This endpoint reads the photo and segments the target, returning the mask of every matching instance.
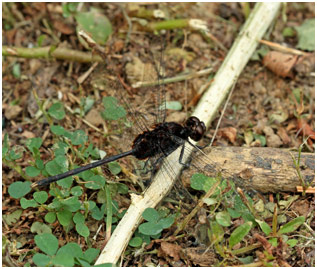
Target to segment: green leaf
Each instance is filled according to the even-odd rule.
[[[62,103],[58,102],[56,103],[55,103],[50,107],[48,111],[49,115],[58,120],[62,120],[65,116],[65,113],[64,108]]]
[[[232,232],[230,237],[229,240],[229,247],[231,248],[238,243],[243,240],[243,239],[249,232],[252,226],[252,222],[246,222],[238,227]]]
[[[95,101],[94,100],[94,99],[89,96],[86,98],[84,98],[83,102],[84,112],[87,113],[92,107]]]
[[[86,188],[93,189],[95,190],[100,189],[105,186],[106,181],[105,178],[99,175],[95,175],[95,176],[90,177],[88,181],[85,185]]]
[[[62,167],[57,163],[55,159],[46,163],[45,168],[49,175],[52,176],[62,173],[63,173]]]
[[[212,205],[217,204],[218,201],[214,198],[207,198],[203,199],[204,203],[209,206]]]
[[[128,186],[124,184],[120,183],[117,184],[118,188],[118,193],[121,194],[127,194],[129,190]]]
[[[72,13],[76,12],[77,8],[79,4],[80,3],[74,2],[70,3],[62,3],[63,16],[66,18],[72,15]]]
[[[229,208],[227,208],[228,212],[232,218],[237,218],[241,216],[241,213],[233,209]]]
[[[239,261],[240,261],[244,264],[249,264],[253,262],[254,260],[255,259],[251,256],[248,256],[239,258],[238,257]]]
[[[8,135],[9,134],[5,133],[2,147],[2,158],[4,158],[4,157],[7,153],[9,149],[9,140]]]
[[[64,135],[66,131],[65,130],[62,126],[58,125],[54,125],[50,127],[50,128],[53,134],[54,133],[56,135]]]
[[[36,166],[39,170],[43,170],[45,167],[44,168],[44,164],[43,160],[39,159],[38,158],[35,162]]]
[[[277,238],[271,238],[267,241],[274,247],[277,247],[278,243],[277,242]]]
[[[20,215],[21,216],[23,211],[20,209],[13,211],[12,213],[3,215],[3,219],[6,223],[6,224],[10,226],[15,223],[20,219]]]
[[[27,167],[26,167],[25,171],[27,175],[31,177],[35,177],[39,175],[40,174],[40,170],[35,167],[31,166]]]
[[[16,199],[18,199],[22,197],[31,191],[30,184],[31,186],[31,182],[22,182],[18,181],[13,183],[9,186],[8,191],[10,196]]]
[[[76,186],[72,188],[71,189],[71,194],[75,196],[81,196],[83,192],[83,190],[80,186]]]
[[[55,161],[58,165],[58,167],[59,165],[61,169],[62,167],[62,171],[67,169],[68,167],[68,161],[66,157],[67,156],[59,155],[57,157],[56,155]]]
[[[58,142],[57,143],[53,145],[53,149],[56,156],[61,155],[66,155],[64,154],[68,151],[69,147],[66,143],[60,141]]]
[[[47,225],[41,222],[36,222],[32,223],[31,229],[30,229],[32,233],[43,234],[47,234],[52,233],[52,232],[51,228]]]
[[[72,144],[75,145],[81,145],[85,143],[88,139],[88,137],[83,130],[76,130],[73,134],[71,140]]]
[[[261,145],[263,148],[266,144],[266,140],[265,136],[257,134],[254,134],[254,136],[255,140],[259,140],[261,144]]]
[[[118,175],[121,171],[121,167],[118,162],[114,161],[109,163],[108,162],[108,167],[110,171],[113,175]]]
[[[98,255],[99,255],[100,251],[99,249],[91,248],[87,249],[84,253],[84,258],[90,263],[91,263],[95,260]]]
[[[159,213],[153,208],[146,208],[142,214],[143,218],[148,221],[153,222],[154,222],[158,221],[159,217]]]
[[[129,246],[134,247],[139,247],[141,246],[143,242],[141,237],[136,237],[132,238],[129,242]]]
[[[118,104],[118,103],[117,99],[111,96],[106,96],[108,97],[103,97],[103,99],[102,101],[105,109],[104,110],[102,113],[103,118],[107,120],[117,120],[126,116],[126,112],[124,108]]]
[[[57,212],[57,217],[62,226],[68,226],[70,224],[72,217],[72,213],[70,211],[66,210],[62,210]]]
[[[86,238],[89,236],[90,232],[87,226],[83,223],[79,223],[77,224],[76,225],[76,230],[78,233],[79,234],[82,236]]]
[[[34,236],[34,240],[39,249],[45,253],[51,256],[55,254],[58,248],[58,241],[56,237],[51,234],[43,234],[39,235]]]
[[[174,222],[174,217],[169,217],[161,219],[158,222],[159,226],[160,224],[162,228],[165,229],[171,227]]]
[[[165,107],[164,104],[160,105],[159,109],[162,110],[166,108],[167,109],[179,111],[182,110],[182,104],[178,101],[168,101],[167,100],[166,105]]]
[[[61,253],[52,258],[52,263],[57,267],[73,267],[74,265],[74,258],[70,255],[65,253]]]
[[[91,36],[93,40],[97,43],[104,46],[109,36],[112,32],[112,27],[110,22],[107,17],[98,10],[95,9],[89,12],[81,12],[76,15],[75,18],[78,24],[79,28],[84,29],[87,34]]]
[[[231,219],[230,214],[226,211],[221,211],[223,212],[218,212],[216,215],[216,221],[221,225],[225,227],[227,227],[231,225]]]
[[[24,151],[26,150],[22,147],[18,146],[13,146],[13,147],[9,152],[9,159],[14,161],[15,160],[20,159],[22,156],[23,151]]]
[[[51,257],[48,256],[44,254],[40,253],[36,253],[32,258],[33,262],[39,267],[45,267],[49,266],[50,260],[51,262]]]
[[[21,70],[20,63],[15,63],[13,66],[12,73],[14,77],[18,79],[19,78],[21,77]]]
[[[48,212],[45,216],[45,218],[44,218],[46,222],[50,223],[54,223],[56,220],[56,213],[54,212]]]
[[[27,139],[26,144],[27,148],[33,153],[34,153],[34,149],[39,149],[41,146],[43,142],[42,138],[38,137],[34,138]]]
[[[296,88],[292,90],[292,92],[298,104],[300,104],[301,100],[301,88]]]
[[[296,32],[295,31],[292,27],[285,27],[283,30],[282,35],[285,37],[291,37],[295,36]]]
[[[83,223],[85,222],[85,218],[84,215],[79,212],[78,212],[74,215],[73,219],[74,223],[79,224],[79,223]]]
[[[159,224],[151,222],[147,222],[142,224],[139,226],[139,232],[140,232],[145,235],[156,235],[160,233],[163,229],[162,228]]]
[[[104,203],[100,210],[98,207],[99,206],[94,207],[91,211],[92,215],[93,218],[97,220],[101,220],[103,217],[105,213],[104,211],[105,205]]]
[[[37,43],[38,47],[41,47],[46,37],[46,35],[42,34],[44,35],[40,35],[37,39]]]
[[[45,203],[47,201],[48,197],[48,196],[47,192],[43,191],[41,191],[33,193],[33,196],[35,200],[36,201],[41,204]]]
[[[194,174],[191,178],[191,188],[195,189],[196,190],[204,190],[204,186],[206,181],[208,177],[203,174],[202,174],[196,173],[198,174]]]
[[[28,200],[27,199],[23,197],[23,198],[20,199],[20,204],[23,209],[26,209],[30,207],[32,208],[33,207],[37,207],[38,205],[38,204],[34,199]]]
[[[210,224],[210,238],[211,244],[214,244],[219,242],[223,239],[224,233],[222,226],[215,221],[211,221]]]
[[[272,231],[272,230],[270,226],[265,222],[257,219],[254,220],[259,224],[259,225],[261,229],[265,234],[267,237]]]
[[[294,219],[286,224],[282,226],[278,232],[279,235],[286,233],[289,233],[294,231],[301,225],[305,222],[305,217],[301,216]]]
[[[297,32],[298,38],[298,43],[296,47],[300,49],[310,51],[314,51],[315,49],[315,19],[306,19],[302,25],[295,28]]]
[[[69,177],[67,177],[61,180],[57,181],[57,185],[65,189],[66,189],[70,188],[71,184],[72,186],[73,180],[72,176]],[[69,196],[68,194],[67,196]]]
[[[84,255],[83,252],[79,245],[76,243],[70,242],[72,243],[68,243],[60,248],[57,252],[57,256],[59,254],[67,254],[72,256],[73,257],[82,257],[83,259]]]
[[[68,198],[63,201],[62,202],[62,203],[64,207],[64,209],[65,209],[71,212],[75,212],[81,208],[81,204],[80,201],[79,201],[77,196],[73,196],[69,198]]]
[[[298,241],[297,239],[291,239],[285,242],[291,247],[295,247],[297,245]]]

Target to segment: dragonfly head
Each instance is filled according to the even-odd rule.
[[[205,126],[204,122],[200,121],[197,117],[193,116],[191,117],[189,117],[185,123],[184,127],[188,130],[189,136],[189,137],[195,141],[199,141],[203,136],[206,130],[206,126]]]

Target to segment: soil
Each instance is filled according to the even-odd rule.
[[[165,84],[166,100],[180,102],[182,110],[168,110],[167,121],[183,122],[189,116],[226,56],[246,18],[247,8],[253,8],[255,4],[225,3],[160,3],[154,4],[128,3],[121,6],[115,3],[84,3],[82,9],[99,8],[112,24],[113,33],[102,47],[107,58],[89,73],[92,63],[51,59],[3,57],[2,98],[3,139],[8,134],[11,145],[21,149],[29,138],[40,137],[44,140],[40,150],[41,158],[46,161],[52,159],[54,154],[51,148],[57,139],[50,130],[50,124],[39,108],[38,101],[42,103],[45,112],[56,101],[62,102],[65,108],[66,116],[61,120],[52,120],[69,131],[84,130],[93,146],[104,151],[109,156],[129,149],[134,137],[126,126],[127,122],[107,122],[100,114],[103,109],[102,98],[108,96],[119,96],[118,91],[124,92],[125,102],[141,115],[145,110],[151,116],[155,108],[155,86],[135,88],[134,84],[141,81],[157,81],[156,64],[163,64],[165,77],[174,77],[182,73],[198,71],[212,67],[211,74],[183,81]],[[299,148],[302,144],[302,151],[315,152],[315,59],[314,52],[297,50],[304,55],[288,54],[286,61],[281,54],[250,60],[238,80],[222,120],[213,145],[220,146]],[[3,20],[3,46],[31,48],[39,46],[39,40],[43,39],[40,46],[54,46],[87,52],[87,48],[79,42],[76,32],[76,21],[73,16],[64,18],[61,3],[5,3],[2,10]],[[243,264],[241,259],[230,257],[224,259],[201,233],[208,231],[207,218],[211,215],[206,206],[191,220],[180,239],[172,239],[173,226],[160,236],[166,241],[154,240],[142,250],[141,255],[136,255],[136,248],[129,247],[123,259],[122,266],[234,266]],[[262,246],[247,255],[253,257],[253,263],[267,261],[276,266],[314,266],[314,195],[299,196],[280,214],[288,216],[288,221],[295,217],[296,213],[309,219],[309,229],[302,228],[300,236],[307,238],[292,248],[283,245],[283,255],[271,246],[270,252],[276,258],[269,262],[264,253],[269,250]],[[38,221],[43,222],[43,214],[35,208],[26,208],[16,222],[3,224],[3,235],[7,240],[3,266],[16,266],[33,265],[32,256],[37,249],[34,240],[35,232],[31,232],[32,223]],[[296,50],[298,35],[285,36],[282,29],[299,27],[305,20],[315,18],[315,3],[288,3],[280,13],[265,40]],[[156,36],[143,25],[141,21],[156,22],[160,19],[138,15],[135,11],[141,8],[150,11],[157,9],[164,11],[168,19],[197,18],[205,21],[214,39],[209,39],[199,32],[186,28],[174,28]],[[73,230],[66,233],[58,222],[53,223],[53,234],[60,240],[59,247],[71,241],[80,244],[82,249],[87,249],[89,245],[100,250],[104,247],[106,230],[104,225],[96,241],[92,239],[94,232],[104,221],[91,221],[89,244]],[[102,170],[109,181],[125,182],[130,191],[142,192],[142,183],[136,183],[133,179],[139,162],[131,157],[119,161],[123,171],[118,175],[113,175],[106,166]],[[11,197],[7,188],[14,182],[23,180],[22,176],[15,170],[3,163],[3,217],[21,208],[19,200]],[[286,200],[295,194],[279,193],[252,196],[255,204],[261,199],[267,202]],[[32,163],[33,157],[29,150],[24,150],[23,157],[15,161],[23,170]],[[214,134],[221,113],[222,107],[200,144],[208,143]],[[189,202],[185,208],[167,201],[165,205],[171,212],[179,210],[185,217],[192,209]],[[129,207],[129,194],[118,194],[113,199],[117,201],[121,210]],[[241,247],[261,242],[261,238],[250,235],[241,242]],[[83,112],[82,100],[88,97],[95,101],[90,110]],[[87,189],[86,196],[79,197],[83,201],[96,199],[96,192]],[[241,219],[237,218],[233,226],[223,227],[228,238]],[[73,156],[71,161],[81,165],[82,160]],[[259,45],[257,52],[261,51],[265,45]],[[88,76],[79,84],[83,74]],[[264,234],[254,228],[253,233]],[[274,47],[265,47],[274,52]],[[118,75],[122,83],[118,84]],[[40,176],[31,180],[40,180]]]

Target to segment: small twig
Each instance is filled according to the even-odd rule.
[[[248,200],[241,188],[239,188],[238,186],[237,191],[242,201],[246,206],[254,217],[257,219],[263,220],[261,219],[263,218],[259,216]]]
[[[174,233],[173,235],[176,236],[180,231],[184,229],[190,220],[195,216],[198,211],[203,205],[205,203],[205,199],[208,198],[215,192],[221,181],[220,178],[209,190],[203,197],[203,198],[199,200],[198,204],[196,206],[191,212],[189,215],[187,215],[183,222],[180,225]]]
[[[103,47],[96,43],[94,39],[89,36],[84,30],[80,30],[78,33],[80,37],[82,37],[89,46],[94,51],[105,61],[107,61],[106,54]]]
[[[74,113],[74,112],[69,106],[65,105],[64,105],[67,110],[73,114],[79,119],[87,125],[96,131],[102,134],[104,134],[104,132],[89,122],[78,115]]]
[[[300,146],[298,150],[298,159],[296,160],[294,156],[293,156],[291,152],[289,152],[292,158],[295,168],[296,171],[301,182],[303,191],[302,192],[304,196],[306,193],[306,189],[311,186],[310,185],[305,183],[304,179],[301,173],[300,163],[301,157],[301,153],[303,145],[305,144],[310,137],[309,135],[305,140]]]
[[[60,41],[59,39],[52,30],[47,20],[47,19],[44,18],[42,21],[46,29],[46,32],[52,36],[53,40],[57,43],[61,42]]]
[[[103,225],[99,225],[99,226],[94,236],[93,235],[93,240],[96,240],[99,233]]]
[[[128,30],[126,36],[125,43],[126,47],[130,41],[130,38],[132,30],[132,23],[130,18],[125,9],[126,8],[121,7],[123,6],[121,4],[120,7],[122,11],[123,15],[126,20],[128,24]]]
[[[228,49],[215,37],[212,33],[208,32],[203,32],[202,34],[204,35],[211,40],[219,47],[220,47],[223,51],[228,52]]]
[[[220,117],[217,123],[217,125],[213,136],[210,142],[207,146],[208,147],[212,145],[215,138],[221,122],[225,112],[230,99],[233,92],[233,90],[235,87],[237,80],[237,76],[234,80],[233,84],[231,88],[230,92],[223,109]]]
[[[310,193],[315,193],[315,187],[310,187],[304,188],[301,186],[297,186],[296,188],[297,192]]]
[[[56,60],[62,60],[78,62],[84,63],[99,62],[105,61],[98,55],[92,55],[92,53],[87,53],[80,51],[63,48],[56,48],[52,46],[37,48],[22,48],[14,47],[2,46],[2,56],[11,56],[23,58],[37,59]]]
[[[133,88],[150,87],[160,85],[177,82],[190,79],[208,74],[209,74],[215,69],[211,68],[209,68],[195,72],[193,72],[176,76],[175,77],[162,79],[160,81],[148,82],[138,82],[133,84],[132,86]]]
[[[304,56],[309,54],[302,51],[296,49],[290,48],[288,48],[279,44],[265,40],[259,40],[259,43],[265,44],[266,45],[277,50],[282,52],[287,53],[298,55],[301,55]]]
[[[97,66],[98,64],[98,62],[95,62],[88,70],[77,79],[77,83],[80,84],[82,84],[93,71]]]

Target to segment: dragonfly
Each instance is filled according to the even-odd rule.
[[[151,160],[152,168],[157,167],[163,162],[163,160],[178,148],[182,147],[179,158],[179,162],[184,166],[188,166],[190,164],[183,162],[183,156],[186,149],[186,142],[197,149],[201,149],[190,142],[189,138],[197,142],[202,139],[206,131],[206,127],[204,123],[194,116],[189,117],[183,124],[171,121],[170,123],[166,121],[166,99],[165,87],[160,83],[163,79],[161,68],[162,68],[162,48],[161,50],[161,63],[159,67],[155,65],[155,69],[157,74],[158,84],[156,88],[157,102],[156,115],[156,123],[150,127],[145,124],[142,116],[134,120],[139,123],[141,131],[134,139],[130,149],[122,153],[107,157],[89,164],[74,169],[60,174],[51,176],[33,183],[31,187],[40,187],[80,173],[120,159],[129,156],[133,156],[139,160]],[[133,109],[125,102],[128,109],[133,111]],[[135,118],[136,113],[133,114]]]

